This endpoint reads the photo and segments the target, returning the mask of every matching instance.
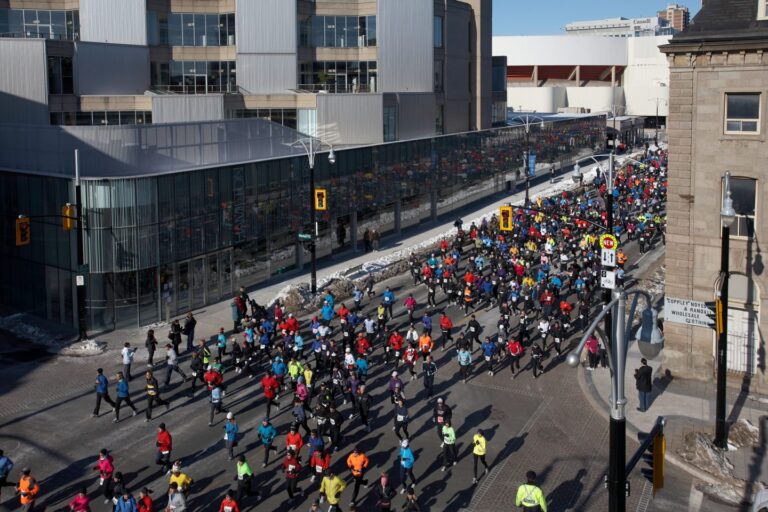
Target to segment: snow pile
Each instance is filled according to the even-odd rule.
[[[746,447],[753,447],[758,445],[759,441],[759,428],[753,425],[750,421],[745,418],[742,418],[730,426],[728,430],[728,437],[729,445],[733,445],[736,449]]]
[[[18,337],[34,343],[51,347],[57,347],[66,343],[67,339],[61,334],[55,334],[40,325],[41,319],[22,313],[17,313],[4,317],[0,317],[0,328],[13,334]]]
[[[733,478],[733,471],[734,467],[731,463],[725,456],[712,442],[709,435],[701,432],[689,432],[684,437],[683,444],[678,450],[678,454],[687,462],[719,478]]]
[[[90,339],[86,340],[69,345],[61,349],[58,353],[61,355],[77,357],[83,357],[97,355],[105,351],[106,347],[106,343]]]
[[[721,482],[716,485],[705,483],[697,483],[696,488],[714,501],[737,506],[741,504],[743,497],[743,488],[732,484],[731,482]]]

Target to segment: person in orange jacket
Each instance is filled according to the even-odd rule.
[[[303,439],[301,435],[298,431],[298,427],[294,423],[290,427],[290,431],[286,437],[286,450],[295,452],[297,456],[299,455],[304,443]]]
[[[368,480],[364,478],[364,473],[369,464],[369,458],[356,446],[347,459],[347,466],[351,471],[354,481],[354,488],[351,506],[353,508],[356,504],[361,484],[362,485],[368,488]]]
[[[419,338],[418,342],[420,351],[423,357],[425,357],[430,354],[433,348],[433,342],[431,336],[425,331]]]
[[[34,508],[35,502],[40,490],[40,487],[36,479],[31,474],[31,470],[26,467],[22,469],[22,475],[16,489],[20,496],[21,511],[25,512],[32,511]]]
[[[232,491],[228,490],[226,493],[224,498],[220,506],[219,512],[241,512],[237,502],[234,499],[232,495]]]
[[[443,312],[440,321],[440,326],[442,334],[442,350],[445,351],[448,340],[452,341],[453,339],[451,333],[452,327],[453,329],[453,324],[451,320],[448,316],[446,312]]]

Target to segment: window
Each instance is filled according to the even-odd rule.
[[[73,78],[72,59],[68,57],[48,57],[48,74],[49,94],[73,94]]]
[[[396,125],[396,107],[384,107],[383,112],[383,138],[384,142],[390,142],[396,140],[396,132],[397,134]]]
[[[761,98],[759,93],[726,93],[725,133],[759,133],[760,109],[760,100]]]
[[[119,125],[152,124],[151,111],[97,111],[95,112],[58,112],[50,114],[50,125]]]
[[[357,47],[376,47],[376,16],[313,16],[299,21],[299,46],[348,48]]]
[[[443,48],[443,16],[434,16],[433,34],[434,38],[434,48]]]
[[[148,37],[150,44],[158,44],[174,46],[235,46],[235,13],[212,14],[171,13],[167,15],[148,11]]]
[[[23,9],[6,9],[0,9],[0,37],[27,38],[39,38],[61,40],[79,40],[79,20],[78,11]]]
[[[764,20],[768,19],[768,0],[758,0],[758,5],[757,20]]]
[[[731,228],[730,233],[732,237],[741,237],[750,238],[754,237],[755,221],[757,182],[755,179],[740,177],[731,177],[731,190],[734,210],[736,211],[736,220]]]
[[[168,63],[160,63],[152,62],[150,66],[151,87],[155,90],[186,94],[229,93],[236,91],[236,61],[172,61]]]

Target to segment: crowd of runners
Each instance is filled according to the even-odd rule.
[[[613,193],[615,234],[619,239],[617,281],[627,281],[628,259],[622,248],[637,242],[640,254],[665,240],[666,154],[659,150],[617,167],[612,185],[601,170],[592,183],[514,208],[511,230],[501,230],[496,214],[468,226],[457,219],[454,231],[427,254],[411,254],[408,263],[414,286],[426,287],[426,304],[419,304],[412,293],[399,297],[389,288],[379,288],[370,277],[359,284],[348,299],[340,300],[328,293],[316,315],[302,320],[285,311],[279,302],[268,309],[259,305],[242,288],[232,302],[233,331],[220,330],[213,343],[195,339],[196,320],[192,314],[172,324],[167,343],[159,341],[151,329],[147,335],[148,371],[130,381],[135,348],[126,343],[121,353],[122,367],[113,384],[102,369],[96,371],[94,416],[98,417],[103,402],[113,408],[115,423],[127,420],[120,414],[127,406],[135,417],[139,411],[129,387],[140,381],[145,393],[144,421],[150,422],[157,406],[171,407],[163,395],[177,380],[193,395],[205,388],[210,406],[207,416],[211,427],[217,414],[226,415],[223,429],[211,434],[211,442],[223,442],[236,486],[204,509],[237,512],[264,499],[254,477],[260,471],[282,471],[288,506],[309,495],[309,511],[329,506],[328,510],[393,510],[396,502],[405,511],[421,510],[417,493],[420,461],[411,447],[412,412],[427,404],[434,427],[434,442],[441,447],[441,471],[449,471],[459,462],[456,425],[463,421],[452,414],[453,408],[434,389],[435,375],[456,363],[451,386],[460,386],[481,372],[497,378],[513,379],[528,369],[539,378],[547,358],[562,358],[601,305],[599,238],[606,230],[605,198]],[[193,509],[186,501],[195,491],[195,480],[175,453],[169,418],[155,427],[155,463],[169,484],[164,489],[132,489],[124,481],[121,464],[105,449],[95,452],[93,469],[98,475],[98,494],[118,512],[181,511]],[[361,446],[345,442],[345,430],[361,429],[370,434],[374,397],[390,397],[383,410],[390,420],[396,448],[398,456],[399,473],[392,476],[373,466]],[[249,391],[263,396],[263,418],[257,432],[260,446],[257,452],[235,454],[241,437],[236,416],[226,408],[226,387],[237,379],[254,382]],[[12,460],[0,451],[0,486],[14,486],[24,510],[32,510],[42,490],[30,468],[23,467],[17,482],[11,483]],[[528,471],[515,499],[518,506],[530,511],[548,507],[533,471]],[[471,429],[473,485],[489,471],[487,441],[482,429]],[[606,365],[602,341],[591,337],[586,346],[588,370]],[[84,487],[68,506],[74,512],[89,511],[96,492]],[[369,388],[373,369],[380,375],[386,371],[386,390]],[[498,321],[483,326],[475,315],[481,311],[498,311]],[[287,414],[294,419],[282,430],[271,423],[276,414]],[[184,369],[179,363],[184,335],[190,364]],[[448,312],[464,314],[455,326]],[[156,351],[164,353],[164,363],[156,363]],[[361,500],[361,488],[372,489]]]

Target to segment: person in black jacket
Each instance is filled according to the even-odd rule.
[[[435,425],[438,438],[441,442],[441,449],[443,446],[442,442],[443,440],[442,428],[446,422],[450,422],[452,417],[452,412],[451,407],[444,403],[443,398],[438,398],[433,411],[433,421]]]
[[[376,505],[380,510],[382,512],[391,512],[392,508],[392,500],[397,494],[396,490],[392,488],[388,481],[388,476],[382,473],[379,484],[376,487],[376,491],[377,501]]]
[[[647,363],[646,359],[642,358],[640,367],[636,369],[634,375],[639,396],[639,405],[638,410],[644,412],[648,409],[650,394],[652,390],[652,374],[653,370]]]

